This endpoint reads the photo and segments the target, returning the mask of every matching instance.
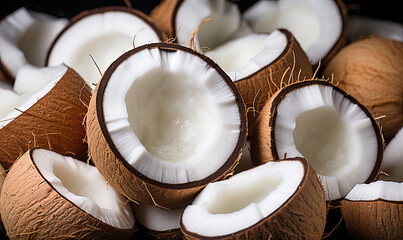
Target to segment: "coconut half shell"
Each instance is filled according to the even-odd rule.
[[[85,82],[73,69],[67,67],[65,73],[52,81],[43,89],[36,93],[28,100],[7,116],[0,123],[0,162],[7,170],[12,165],[14,161],[32,147],[39,147],[52,150],[61,154],[72,155],[78,159],[87,160],[87,146],[84,141],[85,137],[85,129],[83,124],[83,120],[86,114],[91,92],[90,88]]]
[[[100,239],[129,239],[133,234],[136,228],[128,229],[120,229],[104,222],[91,215],[60,194],[55,188],[42,174],[35,163],[34,157],[34,151],[38,151],[43,149],[31,149],[20,158],[16,162],[10,170],[2,190],[0,204],[2,211],[2,219],[8,235],[11,239]]]

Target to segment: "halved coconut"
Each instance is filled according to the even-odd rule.
[[[73,70],[65,65],[43,68],[38,68],[27,65],[19,69],[13,90],[10,85],[3,88],[0,85],[0,100],[2,104],[0,106],[0,162],[7,169],[12,165],[14,161],[29,149],[35,146],[52,150],[62,154],[74,155],[75,157],[83,160],[87,160],[87,145],[83,140],[85,137],[85,130],[83,123],[89,101],[91,95],[91,91],[89,87],[81,77]]]
[[[249,132],[253,129],[255,119],[270,95],[278,89],[284,83],[293,82],[297,80],[312,77],[312,68],[307,57],[291,33],[284,29],[275,29],[270,33],[253,33],[246,27],[241,14],[236,4],[226,0],[197,0],[175,1],[165,0],[150,13],[157,25],[175,39],[180,44],[187,46],[190,42],[194,41],[195,47],[215,61],[231,78],[240,92],[248,109]],[[206,19],[211,19],[210,21],[202,22]]]
[[[257,121],[251,140],[251,147],[252,161],[257,165],[276,159],[280,159],[284,157],[304,156],[310,163],[318,174],[324,188],[327,200],[336,200],[345,197],[356,184],[373,181],[379,171],[382,159],[383,149],[383,142],[379,128],[372,116],[359,102],[339,88],[326,81],[316,80],[309,80],[291,84],[275,93],[263,109]]]
[[[382,179],[390,181],[403,182],[403,147],[402,149],[403,143],[403,127],[398,132],[386,146],[384,152],[383,158],[382,171],[387,175],[382,175]]]
[[[57,35],[67,24],[68,20],[64,18],[58,18],[45,14],[40,14],[36,12],[29,11],[23,7],[18,9],[2,20],[0,24],[0,70],[4,75],[8,81],[12,82],[16,76],[19,68],[26,64],[30,64],[39,67],[44,67],[46,55],[51,44]]]
[[[403,235],[403,183],[399,183],[387,181],[378,181],[368,184],[359,184],[355,186],[342,202],[342,210],[343,218],[350,233],[355,239],[401,239]]]
[[[306,53],[312,65],[317,65],[320,61],[323,67],[330,59],[345,43],[347,33],[346,29],[347,17],[347,9],[341,0],[306,0],[302,1],[298,0],[281,0],[277,1],[269,0],[260,0],[244,12],[243,16],[255,32],[270,32],[279,28],[286,28],[292,33],[301,45],[302,48]]]
[[[326,219],[326,203],[323,190],[313,169],[305,159],[298,158],[281,161],[273,161],[238,174],[228,179],[209,184],[196,198],[192,204],[186,207],[181,219],[181,228],[187,239],[321,239],[324,230]]]
[[[125,52],[137,46],[153,42],[159,42],[165,40],[159,29],[151,22],[149,17],[135,9],[125,7],[109,6],[85,11],[73,18],[68,26],[66,26],[53,43],[49,52],[46,62],[48,66],[52,66],[65,63],[77,71],[86,81],[90,86],[94,87],[100,79],[102,74],[106,69],[114,60]]]
[[[134,210],[136,221],[138,225],[138,230],[135,237],[142,239],[157,239],[161,240],[166,239],[172,240],[177,239],[179,240],[183,239],[183,235],[180,229],[180,219],[183,212],[185,208],[180,208],[171,210],[165,209],[155,206],[151,204],[139,204],[133,203],[132,205]]]
[[[92,159],[101,172],[113,187],[130,198],[142,203],[156,203],[165,207],[177,206],[192,199],[198,191],[210,182],[221,178],[235,166],[245,145],[247,130],[245,107],[239,93],[230,78],[214,63],[204,56],[188,48],[176,44],[156,43],[141,46],[122,55],[110,66],[102,78],[91,100],[87,121],[87,128],[89,148]]]
[[[18,159],[9,172],[4,184],[1,194],[0,204],[2,211],[2,219],[8,235],[11,239],[68,239],[130,239],[135,230],[135,222],[130,204],[125,204],[126,199],[110,186],[95,167],[69,157],[64,156],[48,150],[40,149],[32,149]]]

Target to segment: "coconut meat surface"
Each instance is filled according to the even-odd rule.
[[[388,174],[381,177],[383,179],[391,181],[403,182],[403,147],[402,149],[403,141],[403,128],[401,128],[387,145],[384,151],[383,159],[382,170]]]
[[[47,52],[52,42],[57,35],[67,24],[68,20],[63,18],[59,19],[46,15],[39,15],[34,12],[30,12],[25,8],[20,8],[5,18],[0,24],[0,55],[2,62],[15,77],[19,68],[28,63],[38,67],[44,66]]]
[[[310,85],[295,90],[287,94],[277,107],[277,115],[274,128],[277,154],[280,158],[284,156],[291,157],[305,157],[316,171],[324,187],[325,195],[327,200],[342,198],[357,184],[365,182],[373,170],[377,157],[377,140],[374,128],[369,118],[359,107],[330,86]]]
[[[150,25],[141,18],[133,14],[121,11],[110,11],[96,14],[92,14],[81,19],[68,27],[55,43],[49,54],[48,65],[52,66],[64,63],[76,70],[92,88],[99,81],[103,73],[114,60],[127,51],[137,46],[153,42],[157,42],[160,40],[158,35]]]
[[[42,149],[36,149],[33,153],[33,160],[39,171],[51,186],[62,196],[87,213],[103,222],[120,229],[131,229],[134,225],[134,219],[132,211],[129,204],[125,204],[126,199],[110,186],[107,183],[96,167],[90,165],[72,158],[63,156],[54,152]]]
[[[403,198],[403,183],[401,183],[390,181],[384,181],[381,180],[367,184],[357,184],[348,194],[345,199],[353,201],[371,201],[380,199],[390,201],[396,201],[401,202]]]
[[[240,231],[252,226],[261,220],[269,216],[281,207],[297,190],[304,176],[304,167],[301,162],[290,160],[291,161],[273,162],[269,162],[265,164],[237,174],[226,180],[208,184],[196,198],[192,204],[185,208],[182,218],[182,222],[184,226],[188,231],[204,236],[222,236]]]
[[[254,73],[273,62],[285,49],[287,45],[287,37],[281,32],[276,30],[269,34],[249,34],[243,37],[229,41],[215,48],[206,51],[203,53],[212,59],[230,76],[233,81],[236,81],[246,77]]]
[[[133,204],[134,213],[138,222],[147,228],[152,230],[159,231],[166,231],[180,228],[180,219],[181,215],[185,208],[183,208],[168,210],[149,204]]]
[[[237,143],[240,131],[240,116],[234,95],[221,76],[202,59],[192,54],[181,51],[169,52],[155,48],[142,50],[133,55],[119,65],[111,76],[105,89],[103,100],[103,108],[105,119],[105,123],[113,143],[126,161],[138,171],[150,178],[163,183],[183,183],[200,180],[215,172],[225,163],[232,153]]]
[[[332,0],[307,0],[303,1],[297,0],[287,0],[273,1],[261,0],[248,9],[243,15],[246,20],[255,32],[270,32],[279,28],[286,28],[293,34],[300,44],[302,48],[306,53],[311,63],[315,64],[325,57],[332,48],[342,33],[342,19],[337,4]]]
[[[13,86],[6,83],[0,83],[0,129],[24,112],[50,91],[66,72],[68,68],[64,65],[42,68],[35,67],[31,65],[24,65],[19,69]]]

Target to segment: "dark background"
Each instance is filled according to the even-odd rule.
[[[110,5],[126,5],[124,0],[41,0],[0,0],[0,19],[22,6],[35,11],[47,13],[59,17],[65,17],[70,18],[85,10],[98,7]],[[381,1],[363,0],[344,0],[344,2],[347,6],[350,14],[355,14],[402,23],[403,23],[403,15],[401,7],[401,1],[397,0],[385,0]],[[161,1],[159,0],[128,0],[133,7],[147,14]],[[258,0],[234,0],[240,6],[241,10],[244,10]]]

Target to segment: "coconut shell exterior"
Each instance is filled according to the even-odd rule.
[[[2,219],[9,238],[13,240],[16,239],[129,239],[134,234],[135,228],[126,230],[117,228],[109,225],[93,217],[78,207],[58,193],[51,185],[40,173],[33,161],[32,154],[35,149],[31,149],[15,162],[8,174],[1,193],[0,206],[2,210]]]
[[[403,43],[393,40],[370,37],[352,43],[345,47],[332,59],[324,70],[324,74],[328,77],[333,77],[335,82],[339,83],[339,87],[357,99],[363,105],[375,116],[380,118],[380,123],[386,143],[390,141],[399,129],[403,128]]]
[[[176,34],[175,29],[175,20],[174,20],[179,7],[183,0],[163,0],[151,11],[150,16],[153,20],[157,27],[164,33],[165,33],[168,38],[175,39]]]
[[[161,240],[181,240],[185,239],[180,229],[174,229],[166,231],[157,231],[149,229],[142,225],[138,223],[137,225],[138,227],[138,231],[137,231],[132,239],[140,239]]]
[[[398,240],[403,238],[403,202],[386,201],[386,200],[379,199],[372,201],[358,201],[342,200],[342,210],[343,218],[350,234],[355,239],[368,239],[379,240],[383,239],[394,240]]]
[[[230,79],[215,63],[208,59],[206,59],[200,54],[188,48],[180,46],[176,44],[160,43],[154,43],[141,46],[125,53],[108,68],[100,82],[96,88],[90,102],[87,119],[87,134],[90,157],[101,173],[111,186],[124,195],[135,202],[153,204],[168,208],[177,208],[190,201],[209,183],[221,179],[233,170],[236,164],[239,160],[246,142],[247,129],[246,110],[241,97]],[[145,176],[128,163],[121,155],[113,143],[105,126],[103,108],[102,104],[103,100],[103,92],[110,76],[118,65],[132,54],[146,48],[158,48],[162,51],[184,51],[202,58],[211,66],[215,68],[224,79],[234,94],[236,103],[239,109],[241,122],[240,127],[240,133],[238,143],[227,161],[216,172],[201,180],[197,181],[180,184],[169,184],[156,181]]]
[[[298,160],[304,165],[304,176],[299,186],[294,194],[279,208],[271,214],[254,225],[248,228],[232,234],[224,236],[214,237],[201,236],[188,231],[181,221],[181,229],[187,239],[234,239],[238,240],[251,239],[321,239],[325,228],[326,220],[326,202],[324,192],[322,187],[314,170],[306,160],[302,158],[294,158],[283,160]]]
[[[70,155],[77,159],[87,160],[87,145],[84,140],[86,135],[83,120],[86,114],[91,94],[90,88],[80,76],[73,69],[69,68],[66,72],[51,90],[28,109],[2,128],[0,130],[0,162],[6,169],[10,168],[14,161],[32,147],[38,147],[48,149],[64,155]]]

